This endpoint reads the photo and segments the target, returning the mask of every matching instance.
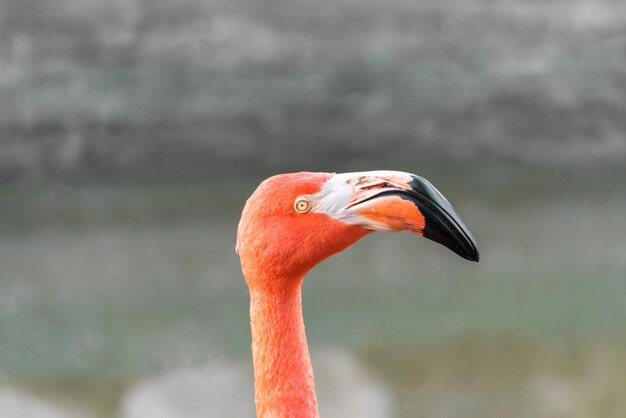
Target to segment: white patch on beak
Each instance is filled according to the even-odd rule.
[[[320,192],[310,196],[313,206],[312,211],[325,214],[332,218],[343,222],[378,230],[389,230],[385,224],[373,225],[372,219],[367,219],[360,215],[358,211],[351,209],[362,192],[368,188],[382,184],[394,184],[398,181],[408,184],[412,180],[412,175],[408,173],[397,171],[378,170],[374,171],[335,174],[323,186]]]

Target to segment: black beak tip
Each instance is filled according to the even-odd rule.
[[[459,228],[463,231],[463,236],[457,236],[453,247],[449,247],[464,259],[475,262],[479,263],[480,256],[479,251],[474,238],[466,227],[464,225]]]
[[[463,258],[471,261],[478,262],[480,257],[476,242],[469,230],[464,224],[449,202],[441,195],[429,181],[415,175],[411,184],[412,188],[412,192],[408,198],[414,201],[418,208],[425,218],[425,226],[423,232],[423,236],[441,244],[448,248]]]
[[[474,246],[474,251],[464,256],[464,258],[470,261],[473,261],[477,263],[479,262],[480,256],[478,249]]]
[[[436,216],[430,223],[427,216],[426,226],[423,232],[423,236],[446,247],[464,259],[475,262],[479,262],[480,257],[478,249],[474,239],[465,226],[455,225],[453,227],[448,223],[442,222],[440,218]]]

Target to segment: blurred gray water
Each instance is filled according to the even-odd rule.
[[[626,261],[625,168],[588,169],[542,166],[493,161],[464,162],[439,160],[398,167],[428,176],[452,201],[477,237],[482,255],[480,264],[467,263],[437,244],[406,234],[374,234],[316,268],[305,281],[303,294],[305,319],[321,391],[375,402],[386,411],[374,416],[517,417],[587,416],[616,418],[624,413],[626,341]],[[11,220],[0,235],[1,284],[0,367],[6,383],[62,405],[74,405],[105,417],[159,409],[179,411],[166,416],[195,416],[224,404],[218,400],[239,399],[236,404],[252,406],[247,292],[234,250],[235,226],[243,201],[260,179],[241,179],[225,184],[217,182],[67,186],[28,190],[9,189],[2,201],[3,218]],[[324,397],[326,416],[345,416],[331,406],[351,404],[344,398]],[[215,416],[248,416],[225,410]],[[10,208],[22,200],[24,207]]]

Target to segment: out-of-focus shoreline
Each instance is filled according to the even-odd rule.
[[[294,2],[201,0],[147,2],[128,0],[109,6],[99,1],[53,0],[45,3],[0,1],[0,181],[6,183],[112,177],[138,178],[288,171],[316,163],[311,169],[325,169],[362,159],[377,165],[422,157],[502,157],[535,162],[602,165],[626,160],[626,17],[621,2],[561,0],[539,5],[535,1],[409,2],[394,0],[388,3],[339,1],[317,7],[303,1]]]

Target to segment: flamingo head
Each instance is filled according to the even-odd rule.
[[[446,198],[427,180],[413,174],[396,171],[370,171],[364,172],[335,174],[331,173],[293,173],[276,175],[262,182],[246,203],[238,228],[237,239],[237,251],[240,257],[244,274],[250,286],[265,282],[270,278],[302,278],[307,271],[326,258],[344,249],[369,233],[375,231],[409,231],[442,244],[465,259],[478,262],[479,256],[474,238]]]

